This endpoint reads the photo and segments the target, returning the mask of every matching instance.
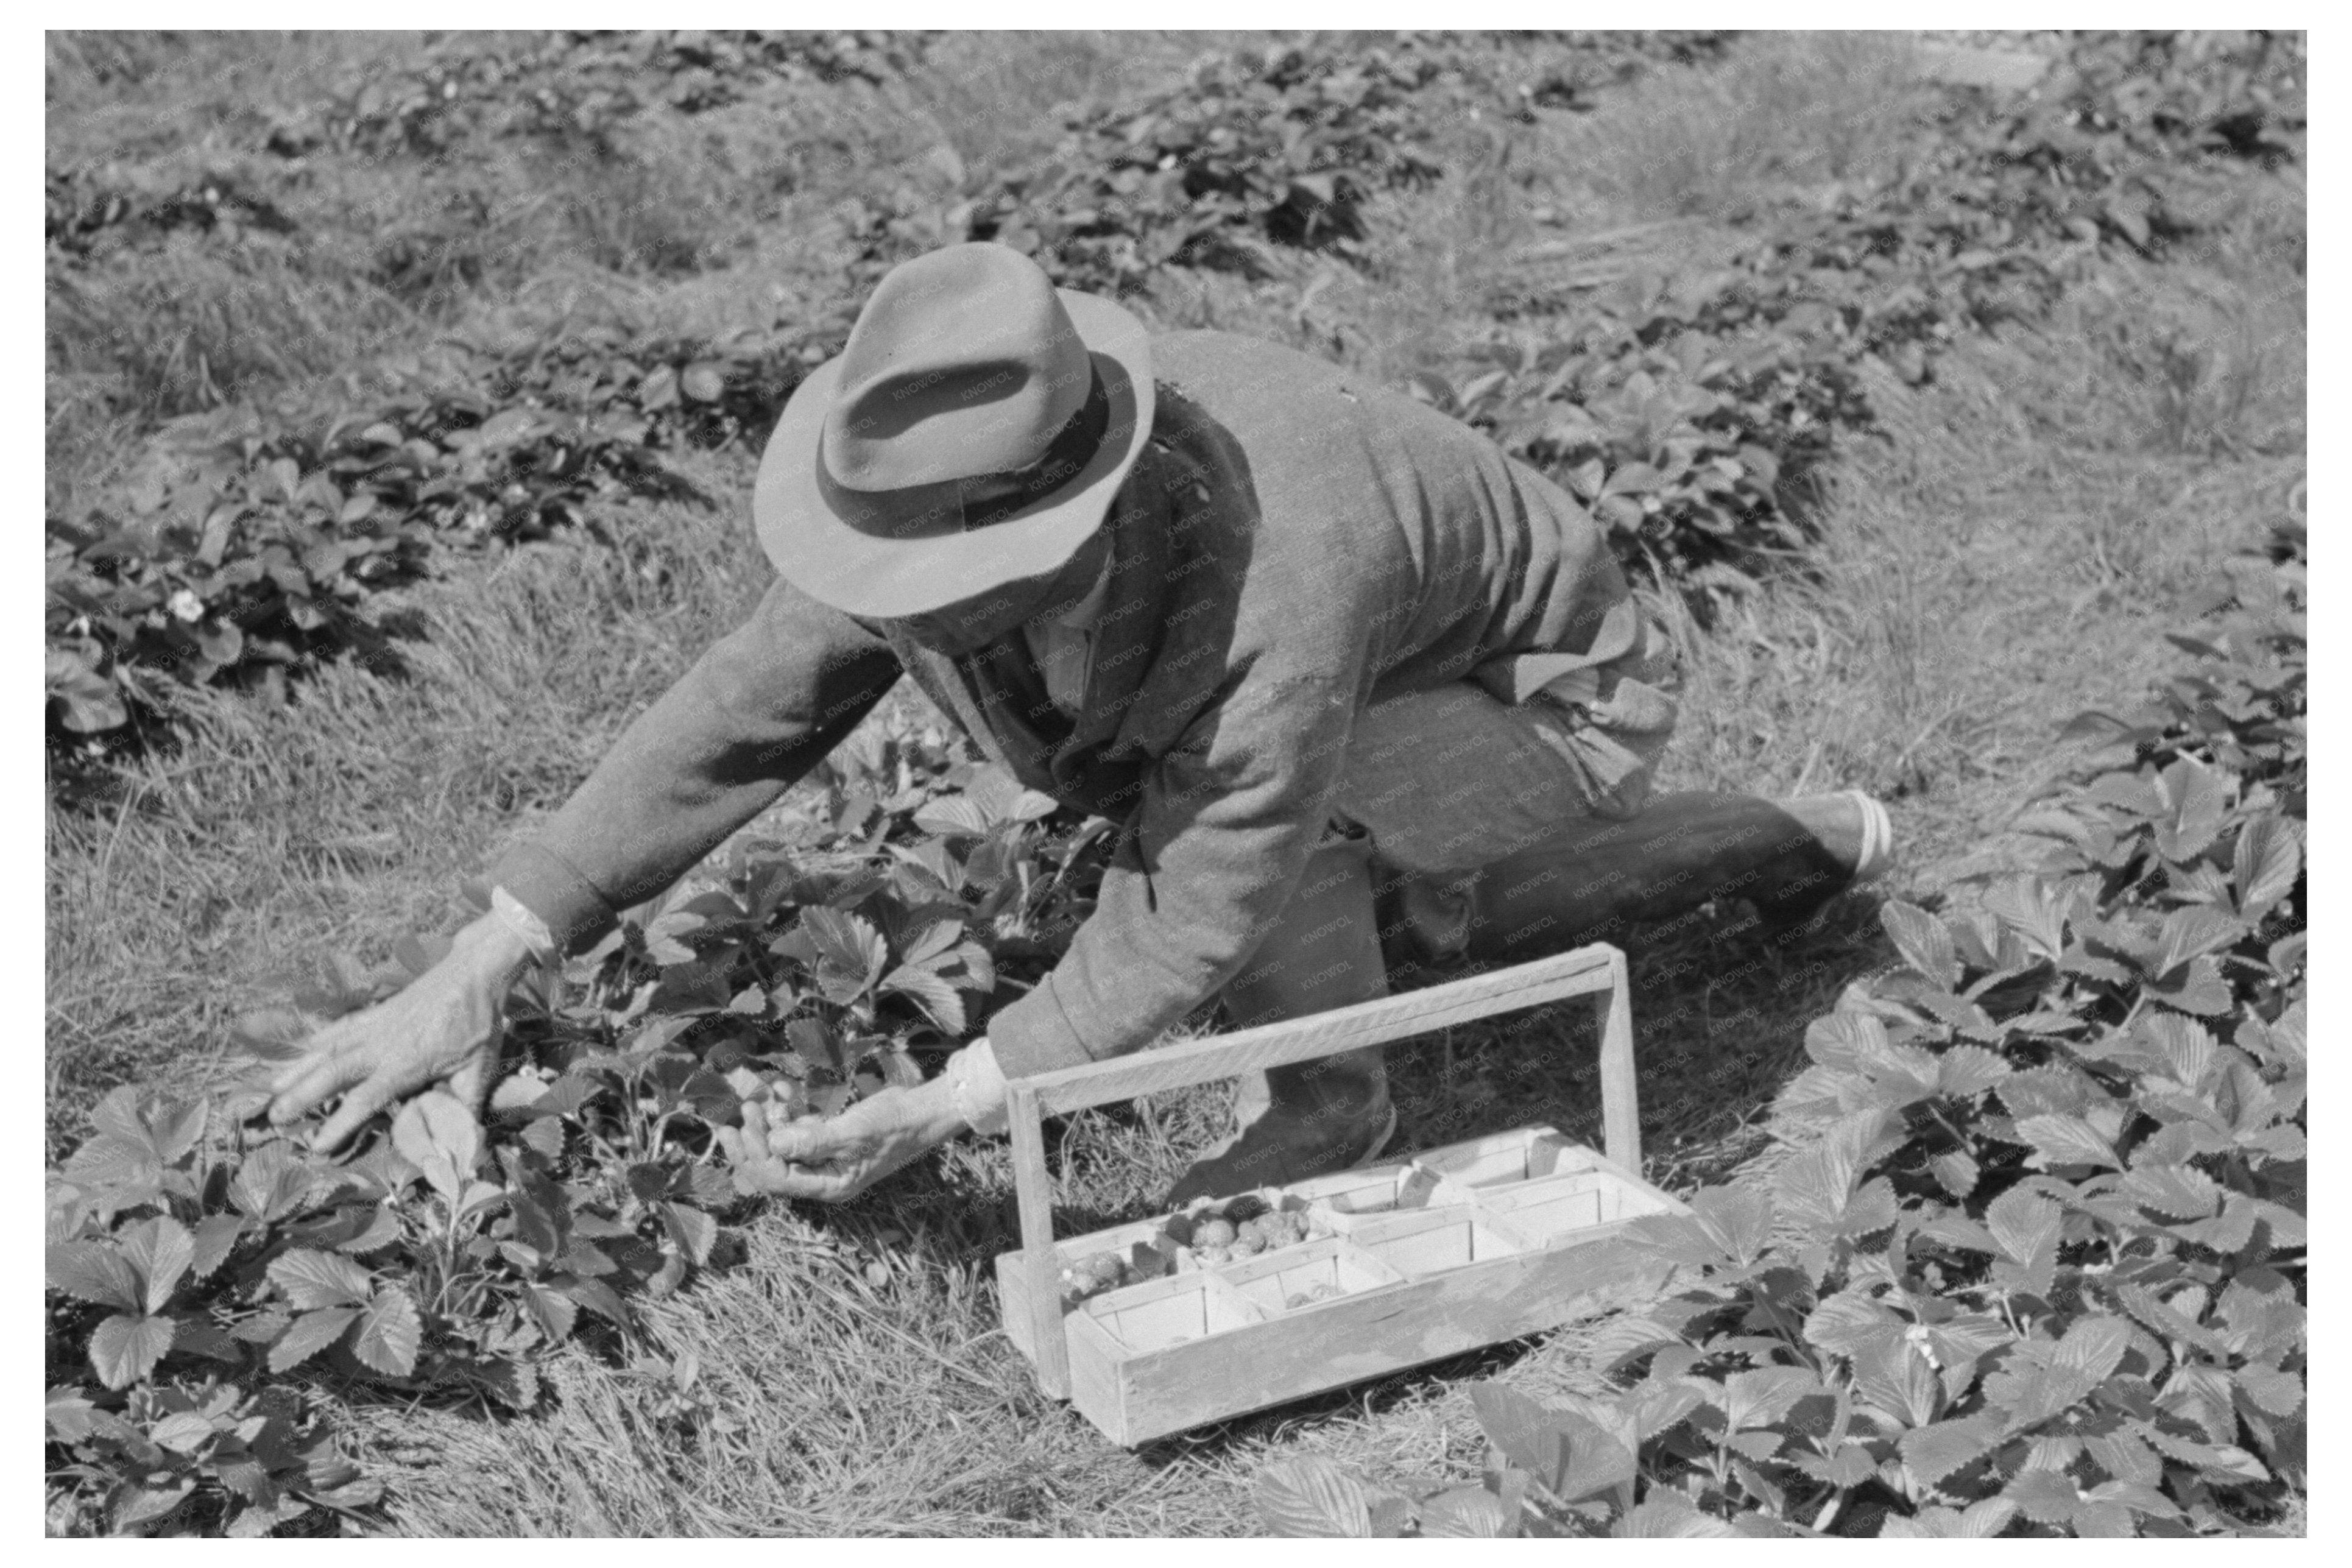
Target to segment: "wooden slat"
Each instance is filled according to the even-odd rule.
[[[1600,1029],[1599,1068],[1602,1098],[1604,1142],[1609,1159],[1638,1177],[1642,1162],[1630,987],[1625,959],[1621,950],[1608,949],[1612,984],[1596,1001]]]
[[[1063,1329],[1058,1262],[1054,1245],[1050,1179],[1045,1163],[1039,1096],[1032,1080],[1008,1084],[1009,1120],[1031,1320],[1031,1341],[1040,1388],[1052,1398],[1066,1397],[1070,1390],[1067,1349]]]
[[[1055,1115],[1385,1043],[1615,985],[1622,994],[1622,960],[1613,948],[1597,945],[1413,992],[1326,1012],[1041,1074],[1021,1081],[1035,1089],[1043,1114]],[[1631,1068],[1630,1005],[1627,1002],[1624,1058]],[[1604,1047],[1604,1101],[1608,1055]]]
[[[1613,1295],[1658,1268],[1632,1255],[1584,1243],[1532,1250],[1284,1313],[1217,1335],[1142,1353],[1113,1350],[1111,1365],[1077,1373],[1082,1384],[1109,1386],[1080,1406],[1117,1441],[1129,1445],[1547,1329],[1618,1303]],[[1076,1359],[1090,1361],[1101,1352],[1100,1342],[1072,1325]],[[1621,1226],[1598,1227],[1589,1240],[1598,1244],[1623,1232]],[[1111,1413],[1112,1424],[1095,1416],[1098,1408]]]

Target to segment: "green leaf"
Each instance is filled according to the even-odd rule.
[[[1986,889],[1980,901],[2004,929],[2014,931],[2038,957],[2054,962],[2065,952],[2068,901],[2036,878],[2012,878]]]
[[[208,1106],[205,1100],[179,1101],[159,1097],[142,1103],[140,1110],[140,1122],[159,1160],[165,1165],[176,1164],[200,1140],[208,1118]]]
[[[92,1332],[88,1349],[91,1364],[107,1388],[120,1390],[145,1378],[172,1345],[177,1323],[169,1317],[138,1316],[126,1312],[106,1317]]]
[[[84,1142],[68,1160],[64,1173],[68,1180],[88,1190],[109,1190],[135,1203],[153,1192],[162,1182],[163,1165],[145,1138],[135,1141],[111,1134],[101,1134]]]
[[[144,1295],[139,1275],[110,1242],[77,1241],[49,1244],[45,1254],[47,1288],[90,1303],[137,1313]]]
[[[224,1213],[211,1215],[199,1223],[193,1233],[194,1247],[189,1272],[198,1279],[208,1278],[227,1259],[244,1231],[246,1222],[240,1214]]]
[[[1853,1360],[1855,1390],[1863,1398],[1886,1415],[1912,1427],[1926,1426],[1937,1418],[1942,1401],[1940,1380],[1920,1349],[1906,1338],[1894,1337],[1863,1345]]]
[[[1876,1016],[1843,1007],[1812,1022],[1807,1028],[1804,1044],[1808,1055],[1818,1064],[1842,1072],[1863,1071],[1864,1064],[1886,1058],[1890,1048],[1885,1022]]]
[[[1904,1461],[1919,1483],[1929,1487],[1991,1450],[2001,1438],[1999,1424],[1972,1418],[1936,1422],[1904,1433],[1897,1442]]]
[[[117,1533],[126,1533],[133,1527],[171,1513],[195,1487],[194,1478],[184,1476],[162,1486],[127,1486],[119,1490],[111,1505],[110,1519]]]
[[[2027,1118],[2017,1123],[2019,1137],[2034,1150],[2032,1163],[2042,1170],[2082,1164],[2122,1168],[2109,1142],[2079,1116],[2043,1115]]]
[[[1662,1490],[1655,1493],[1618,1521],[1609,1533],[1615,1539],[1670,1539],[1729,1537],[1735,1533],[1727,1522],[1698,1510],[1675,1494]]]
[[[618,1327],[630,1327],[630,1317],[627,1306],[612,1288],[600,1279],[566,1274],[558,1276],[554,1282],[556,1289],[574,1301],[595,1312]]]
[[[1944,1096],[1965,1099],[1989,1091],[2009,1077],[2011,1070],[2008,1063],[1993,1052],[1979,1047],[1959,1044],[1945,1050],[1937,1058],[1937,1089]]]
[[[965,927],[961,919],[947,919],[931,922],[910,937],[902,949],[902,963],[908,965],[921,964],[949,953],[961,940]]]
[[[718,1235],[718,1223],[712,1216],[694,1207],[674,1202],[662,1204],[661,1211],[665,1225],[684,1254],[698,1267],[706,1264]]]
[[[1975,1159],[1964,1151],[1954,1150],[1933,1157],[1929,1162],[1930,1173],[1948,1194],[1956,1198],[1964,1199],[1973,1192],[1980,1175],[1979,1168]]]
[[[143,1283],[144,1310],[151,1315],[161,1311],[194,1258],[194,1243],[187,1229],[169,1215],[157,1215],[123,1228],[117,1237],[125,1260],[138,1272]]]
[[[283,1334],[268,1348],[268,1363],[271,1371],[282,1374],[333,1343],[361,1314],[357,1307],[334,1307],[303,1313],[294,1319]]]
[[[1880,1473],[1877,1463],[1867,1445],[1857,1442],[1847,1442],[1839,1447],[1822,1467],[1818,1478],[1835,1487],[1848,1488],[1859,1485]]]
[[[1466,1486],[1449,1489],[1422,1501],[1420,1513],[1422,1535],[1430,1538],[1465,1538],[1491,1539],[1510,1537],[1516,1521],[1498,1497],[1483,1487]]]
[[[454,1096],[436,1089],[409,1100],[393,1121],[393,1143],[399,1153],[417,1167],[425,1178],[453,1206],[460,1203],[480,1152],[480,1130],[468,1108]]]
[[[1636,1447],[1663,1433],[1672,1430],[1707,1402],[1689,1380],[1678,1377],[1662,1378],[1653,1375],[1624,1396],[1621,1408],[1632,1421],[1631,1433],[1620,1433],[1621,1438],[1629,1436]]]
[[[366,1268],[338,1254],[310,1249],[294,1249],[269,1263],[268,1277],[297,1310],[362,1305],[370,1299],[373,1282]]]
[[[2149,982],[2147,994],[2168,1005],[2200,1016],[2216,1017],[2227,1015],[2232,1008],[2232,996],[2230,985],[2222,977],[2217,961],[2204,955],[2191,960],[2185,971],[2168,980]]]
[[[246,1156],[230,1183],[230,1198],[248,1217],[268,1224],[289,1216],[300,1209],[317,1179],[308,1163],[287,1142],[272,1142]]]
[[[1663,1345],[1681,1342],[1678,1333],[1654,1320],[1632,1313],[1610,1318],[1599,1327],[1586,1351],[1595,1365],[1604,1371],[1614,1371],[1642,1355]]]
[[[1908,1518],[1890,1511],[1881,1525],[1880,1538],[1948,1538],[1988,1539],[1999,1536],[2019,1511],[2018,1504],[2008,1497],[1993,1497],[1970,1505],[1965,1511],[1932,1505]]]
[[[2063,1222],[2063,1211],[2052,1200],[2025,1187],[2013,1187],[1987,1208],[1985,1225],[2008,1258],[2018,1265],[2031,1268],[2053,1261]]]
[[[2302,1346],[2306,1326],[2306,1314],[2286,1278],[2273,1268],[2260,1266],[2239,1272],[2221,1294],[2215,1309],[2240,1342],[2237,1353],[2261,1359],[2272,1359]]]
[[[2158,1214],[2176,1219],[2200,1219],[2211,1215],[2222,1201],[2219,1184],[2198,1169],[2182,1163],[2137,1166],[2122,1180],[2121,1190],[2137,1204]]]
[[[2285,897],[2292,889],[2302,866],[2302,843],[2292,819],[2273,812],[2252,820],[2242,828],[2233,851],[2233,873],[2239,906],[2251,919]]]
[[[1688,1202],[1699,1225],[1732,1262],[1744,1268],[1759,1258],[1769,1244],[1773,1219],[1773,1205],[1769,1195],[1751,1188],[1729,1186],[1711,1186],[1694,1194]]]
[[[1727,1426],[1731,1431],[1771,1426],[1779,1424],[1801,1398],[1823,1392],[1819,1379],[1808,1369],[1773,1365],[1732,1373],[1725,1382],[1725,1414]]]
[[[2303,1407],[2306,1394],[2302,1378],[2293,1372],[2252,1362],[2232,1373],[2238,1387],[2255,1406],[2270,1415],[2280,1417],[2291,1416]]]
[[[119,728],[128,722],[129,716],[113,683],[96,671],[86,659],[76,654],[50,647],[46,653],[46,700],[59,706],[64,727],[78,733],[93,734]]]
[[[2146,965],[2149,976],[2159,981],[2168,978],[2193,959],[2234,942],[2244,934],[2244,925],[2210,905],[2191,905],[2172,910],[2164,920],[2154,955]]]
[[[790,1020],[785,1026],[786,1038],[795,1051],[813,1067],[844,1074],[847,1070],[835,1033],[819,1019],[800,1017]]]
[[[47,1388],[45,1404],[45,1428],[53,1439],[68,1443],[80,1442],[99,1429],[100,1418],[92,1401],[87,1396],[86,1385]]]
[[[365,1310],[352,1342],[353,1352],[363,1364],[386,1376],[406,1378],[414,1372],[422,1342],[422,1323],[415,1305],[402,1286],[387,1285],[378,1291]]]
[[[932,972],[920,967],[907,964],[891,973],[880,983],[879,991],[908,995],[945,1032],[953,1037],[961,1037],[967,1027],[962,997],[956,988]]]
[[[888,955],[883,938],[872,924],[856,914],[824,906],[814,906],[802,910],[799,928],[807,934],[817,955],[816,975],[820,990],[834,1003],[843,1005],[858,998],[878,980]]]
[[[572,1299],[535,1283],[525,1287],[525,1304],[542,1332],[551,1343],[561,1343],[571,1335],[576,1321],[578,1309]]]
[[[191,1411],[182,1411],[167,1415],[152,1428],[149,1434],[150,1440],[161,1447],[176,1453],[194,1454],[218,1435],[218,1429],[207,1417]]]
[[[1948,991],[1958,986],[1962,973],[1951,935],[1941,921],[1916,906],[1899,900],[1890,900],[1880,908],[1880,921],[1910,967]]]
[[[1805,1320],[1802,1331],[1807,1342],[1817,1348],[1852,1359],[1864,1348],[1901,1335],[1907,1322],[1857,1288],[1849,1288],[1822,1300]]]
[[[918,810],[914,818],[916,826],[925,832],[950,840],[987,837],[992,826],[991,816],[977,804],[963,795],[937,797]]]
[[[2218,834],[2227,813],[2227,797],[2221,775],[2185,755],[2165,769],[2159,780],[2168,807],[2154,822],[2156,847],[2168,860],[2185,862],[2203,852]]]
[[[2033,1523],[2051,1524],[2072,1524],[2078,1503],[2076,1489],[2072,1479],[2062,1472],[2048,1470],[2025,1470],[2010,1480],[2001,1495],[2020,1508]]]
[[[1302,1538],[1368,1538],[1371,1533],[1368,1490],[1355,1476],[1322,1456],[1305,1455],[1276,1462],[1260,1473],[1254,1500],[1259,1514],[1274,1535]]]
[[[1502,1384],[1481,1383],[1470,1391],[1481,1426],[1492,1443],[1563,1502],[1574,1503],[1632,1482],[1634,1473],[1633,1456],[1615,1436],[1574,1412],[1547,1407]]]

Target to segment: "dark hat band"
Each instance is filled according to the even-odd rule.
[[[1019,468],[880,492],[852,490],[839,485],[825,469],[820,447],[814,465],[819,491],[838,518],[865,532],[896,538],[919,538],[985,528],[1034,505],[1086,470],[1096,457],[1109,429],[1110,402],[1098,368],[1090,363],[1088,396],[1055,436],[1038,460]],[[967,487],[1009,482],[1017,488],[985,502],[965,507],[961,499]]]
[[[1089,362],[1089,395],[1053,439],[1039,460],[1020,469],[968,479],[962,483],[1017,481],[1018,487],[1002,497],[963,508],[963,525],[967,531],[985,527],[1014,514],[1059,489],[1091,464],[1108,431],[1110,412],[1108,396],[1098,370]]]

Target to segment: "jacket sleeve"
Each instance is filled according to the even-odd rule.
[[[873,708],[902,672],[898,661],[881,637],[779,579],[744,626],[712,646],[683,677],[631,724],[583,784],[534,837],[503,855],[486,874],[543,921],[565,952],[591,943],[614,923],[618,911],[665,889],[814,766]]]
[[[1288,902],[1322,832],[1360,700],[1360,662],[1341,655],[1317,673],[1247,670],[1146,776],[1136,817],[1102,883],[1097,905],[1061,962],[1031,994],[999,1012],[988,1030],[998,1059],[1008,1077],[1019,1077],[1139,1049],[1224,985],[1244,965]]]

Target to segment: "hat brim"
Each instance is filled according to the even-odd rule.
[[[1108,430],[1091,459],[1070,481],[1029,507],[982,528],[928,539],[888,539],[863,531],[840,520],[822,494],[817,456],[824,421],[836,394],[841,360],[831,360],[807,376],[790,399],[763,452],[753,495],[753,516],[761,543],[779,574],[812,597],[853,616],[887,618],[929,613],[1002,586],[1060,569],[1098,528],[1150,434],[1155,403],[1147,331],[1126,309],[1093,295],[1056,291],[1101,380],[1108,407]]]

